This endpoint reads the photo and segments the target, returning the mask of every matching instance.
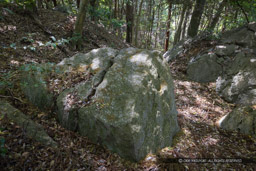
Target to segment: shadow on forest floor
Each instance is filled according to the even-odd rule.
[[[220,118],[231,111],[234,106],[224,101],[216,94],[215,87],[215,83],[202,84],[187,80],[185,74],[186,62],[175,63],[171,68],[174,79],[175,88],[176,104],[178,112],[178,120],[181,130],[177,135],[174,141],[174,147],[162,150],[159,160],[165,163],[162,167],[170,170],[177,169],[185,170],[186,169],[199,170],[203,167],[205,169],[224,169],[252,170],[256,169],[255,163],[246,163],[245,159],[250,159],[254,158],[255,162],[256,150],[256,139],[249,136],[240,134],[236,132],[230,132],[219,129],[215,124]],[[203,163],[186,163],[176,164],[168,162],[173,158],[204,159],[217,159],[219,162],[214,163],[207,162]],[[226,162],[220,159],[244,159],[242,163],[239,163],[242,160],[236,160],[238,163]]]

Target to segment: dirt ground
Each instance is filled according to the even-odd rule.
[[[220,129],[215,126],[215,122],[234,108],[234,106],[223,101],[215,92],[215,83],[203,84],[189,81],[186,77],[185,72],[186,72],[187,56],[173,62],[170,66],[175,85],[176,104],[178,112],[178,120],[181,130],[175,137],[173,147],[168,147],[160,151],[156,154],[149,154],[145,159],[138,163],[132,163],[122,159],[117,155],[110,152],[97,144],[93,144],[85,137],[80,136],[76,133],[66,130],[59,125],[55,118],[55,113],[51,112],[42,112],[36,108],[26,100],[21,92],[19,84],[19,67],[24,64],[31,63],[60,62],[63,58],[70,57],[79,52],[72,49],[66,42],[71,36],[75,20],[75,16],[69,16],[63,13],[51,10],[41,10],[36,20],[28,14],[22,14],[12,6],[7,7],[0,7],[0,80],[3,85],[0,85],[0,98],[8,101],[35,121],[43,126],[49,135],[58,143],[60,148],[56,149],[44,146],[26,137],[26,133],[23,128],[18,126],[4,118],[0,119],[0,136],[5,138],[5,142],[4,146],[7,150],[6,156],[0,156],[0,167],[4,170],[97,170],[101,171],[110,170],[146,170],[150,171],[163,170],[249,170],[256,171],[256,163],[249,162],[245,159],[255,158],[256,154],[256,139],[252,137],[233,132],[228,132]],[[84,32],[85,37],[82,54],[96,48],[110,46],[119,49],[129,46],[124,43],[115,35],[108,33],[101,25],[86,21]],[[181,162],[173,161],[177,158],[186,158],[219,159],[218,162]],[[238,159],[243,159],[243,163],[225,162],[222,160],[227,158]]]

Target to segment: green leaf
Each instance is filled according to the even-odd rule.
[[[14,49],[16,49],[16,43],[12,43],[11,45],[10,43],[10,47]]]
[[[14,13],[14,12],[7,8],[3,8],[4,10],[13,15]]]
[[[57,39],[53,36],[51,36],[50,38],[54,43],[56,40]]]
[[[36,51],[36,48],[34,47],[29,47],[31,51]]]

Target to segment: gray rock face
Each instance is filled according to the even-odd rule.
[[[51,64],[40,64],[42,65],[35,64],[31,64],[29,65],[25,65],[23,69],[22,76],[21,86],[24,94],[30,101],[33,104],[42,110],[51,108],[53,105],[53,94],[48,91],[47,86],[46,78],[52,71],[55,65]]]
[[[222,39],[221,37],[221,42],[225,44],[234,44],[239,45],[243,47],[254,48],[256,48],[256,43],[255,45],[256,40],[256,36],[255,31],[256,23],[251,23],[247,25],[249,26],[244,26],[227,32],[223,34]]]
[[[207,53],[209,54],[203,54],[202,56],[198,56],[198,58],[195,58],[193,59],[189,62],[187,72],[188,78],[194,81],[200,82],[202,83],[206,82],[210,82],[215,81],[222,72],[222,67],[218,62],[218,56],[212,53]]]
[[[225,85],[230,84],[225,80],[231,78],[225,78],[231,75],[236,75],[239,71],[249,67],[253,65],[250,60],[253,61],[256,54],[256,33],[253,31],[256,27],[256,23],[252,23],[247,26],[241,27],[224,33],[220,40],[219,44],[214,48],[202,53],[195,57],[189,62],[187,72],[188,76],[191,80],[203,83],[208,82],[216,81],[216,79],[220,76],[222,77],[218,79],[218,86],[217,91],[222,91],[224,83]],[[249,78],[255,74],[247,74]],[[233,93],[233,89],[231,94],[236,94],[240,92]]]
[[[71,58],[65,59],[56,66],[65,75],[71,72],[79,72],[82,76],[87,74],[88,79],[83,79],[78,82],[73,81],[71,86],[63,89],[57,96],[56,105],[57,103],[58,120],[62,126],[71,130],[77,131],[82,135],[89,137],[91,141],[102,144],[112,151],[129,160],[138,161],[142,159],[149,153],[153,153],[162,148],[167,146],[171,146],[173,137],[179,129],[177,121],[177,113],[175,105],[173,86],[173,81],[167,64],[161,57],[159,52],[142,50],[130,48],[119,51],[109,48],[100,48],[92,51],[86,54],[78,54]],[[52,82],[58,82],[57,80]]]
[[[216,55],[221,56],[229,56],[233,54],[234,54],[234,53],[236,49],[236,45],[232,44],[230,45],[220,45],[216,46],[215,50],[214,51]]]
[[[241,133],[251,135],[256,136],[256,111],[249,107],[243,106],[245,107],[238,107],[236,108],[231,112],[222,118],[218,121],[218,125],[222,128],[226,130],[237,131]]]
[[[25,135],[45,145],[53,147],[57,147],[58,145],[46,132],[43,127],[32,120],[26,115],[22,113],[22,112],[15,108],[7,102],[5,101],[0,100],[0,117],[4,117],[6,115],[8,119],[9,119],[14,122],[18,125],[24,129]]]
[[[251,53],[248,53],[248,51],[244,51],[237,54],[230,64],[230,66],[225,73],[217,79],[216,84],[216,90],[219,95],[225,100],[232,103],[238,104],[249,105],[256,104],[256,56]]]
[[[170,146],[172,142],[172,138],[179,129],[177,122],[177,110],[176,112],[173,90],[173,81],[167,66],[160,57],[159,52],[137,50],[139,49],[128,48],[117,53],[112,49],[108,49],[109,55],[102,49],[95,50],[90,57],[87,53],[89,63],[82,63],[91,66],[98,65],[98,71],[91,81],[77,85],[74,89],[67,90],[60,95],[57,101],[59,112],[59,119],[64,126],[72,130],[77,130],[82,135],[87,136],[94,142],[100,143],[104,145],[109,149],[130,160],[137,161],[143,158],[150,152],[155,152],[159,149],[166,146]],[[70,96],[76,91],[82,102],[84,98],[88,100],[86,104],[73,107],[70,102]],[[73,61],[77,61],[76,56]]]
[[[167,61],[168,63],[173,61],[175,59],[181,54],[182,54],[184,49],[183,45],[185,41],[186,40],[181,40],[183,41],[178,42],[172,49],[167,51],[168,52],[165,52],[163,56]]]
[[[256,22],[252,22],[254,23],[250,23],[248,26],[249,29],[255,32],[256,32]]]

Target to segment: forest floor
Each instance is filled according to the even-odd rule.
[[[40,111],[26,100],[20,89],[19,82],[19,67],[24,64],[34,62],[38,63],[51,62],[57,63],[64,58],[72,56],[78,52],[69,47],[62,38],[67,40],[71,37],[75,19],[76,18],[56,11],[43,10],[39,12],[38,22],[28,14],[22,14],[13,7],[0,7],[0,83],[4,85],[5,90],[0,90],[0,98],[8,101],[36,122],[42,125],[50,136],[59,144],[59,148],[55,149],[44,146],[33,140],[26,137],[26,133],[23,128],[18,126],[4,118],[0,119],[0,137],[5,137],[5,142],[4,146],[7,150],[5,156],[0,156],[0,167],[4,170],[97,170],[101,171],[110,170],[204,170],[208,169],[221,170],[235,169],[238,170],[256,170],[256,163],[228,163],[221,160],[229,158],[238,159],[246,159],[255,158],[256,154],[256,139],[251,137],[234,132],[228,132],[220,129],[215,125],[216,121],[226,114],[231,111],[234,106],[223,101],[215,92],[215,83],[202,84],[189,81],[186,77],[186,66],[188,59],[185,55],[182,59],[174,61],[170,66],[175,85],[176,104],[178,112],[178,120],[181,130],[174,138],[174,145],[161,150],[158,154],[150,154],[145,159],[138,163],[132,163],[122,159],[117,155],[110,152],[106,149],[75,133],[64,129],[57,123],[54,113]],[[96,48],[108,46],[120,49],[129,46],[120,40],[116,36],[109,33],[101,26],[90,22],[86,22],[84,32],[86,39],[84,42],[84,48],[80,52],[84,53]],[[218,159],[218,162],[186,163],[176,163],[171,160],[174,158],[185,158]],[[58,46],[54,46],[55,42],[59,42]]]

